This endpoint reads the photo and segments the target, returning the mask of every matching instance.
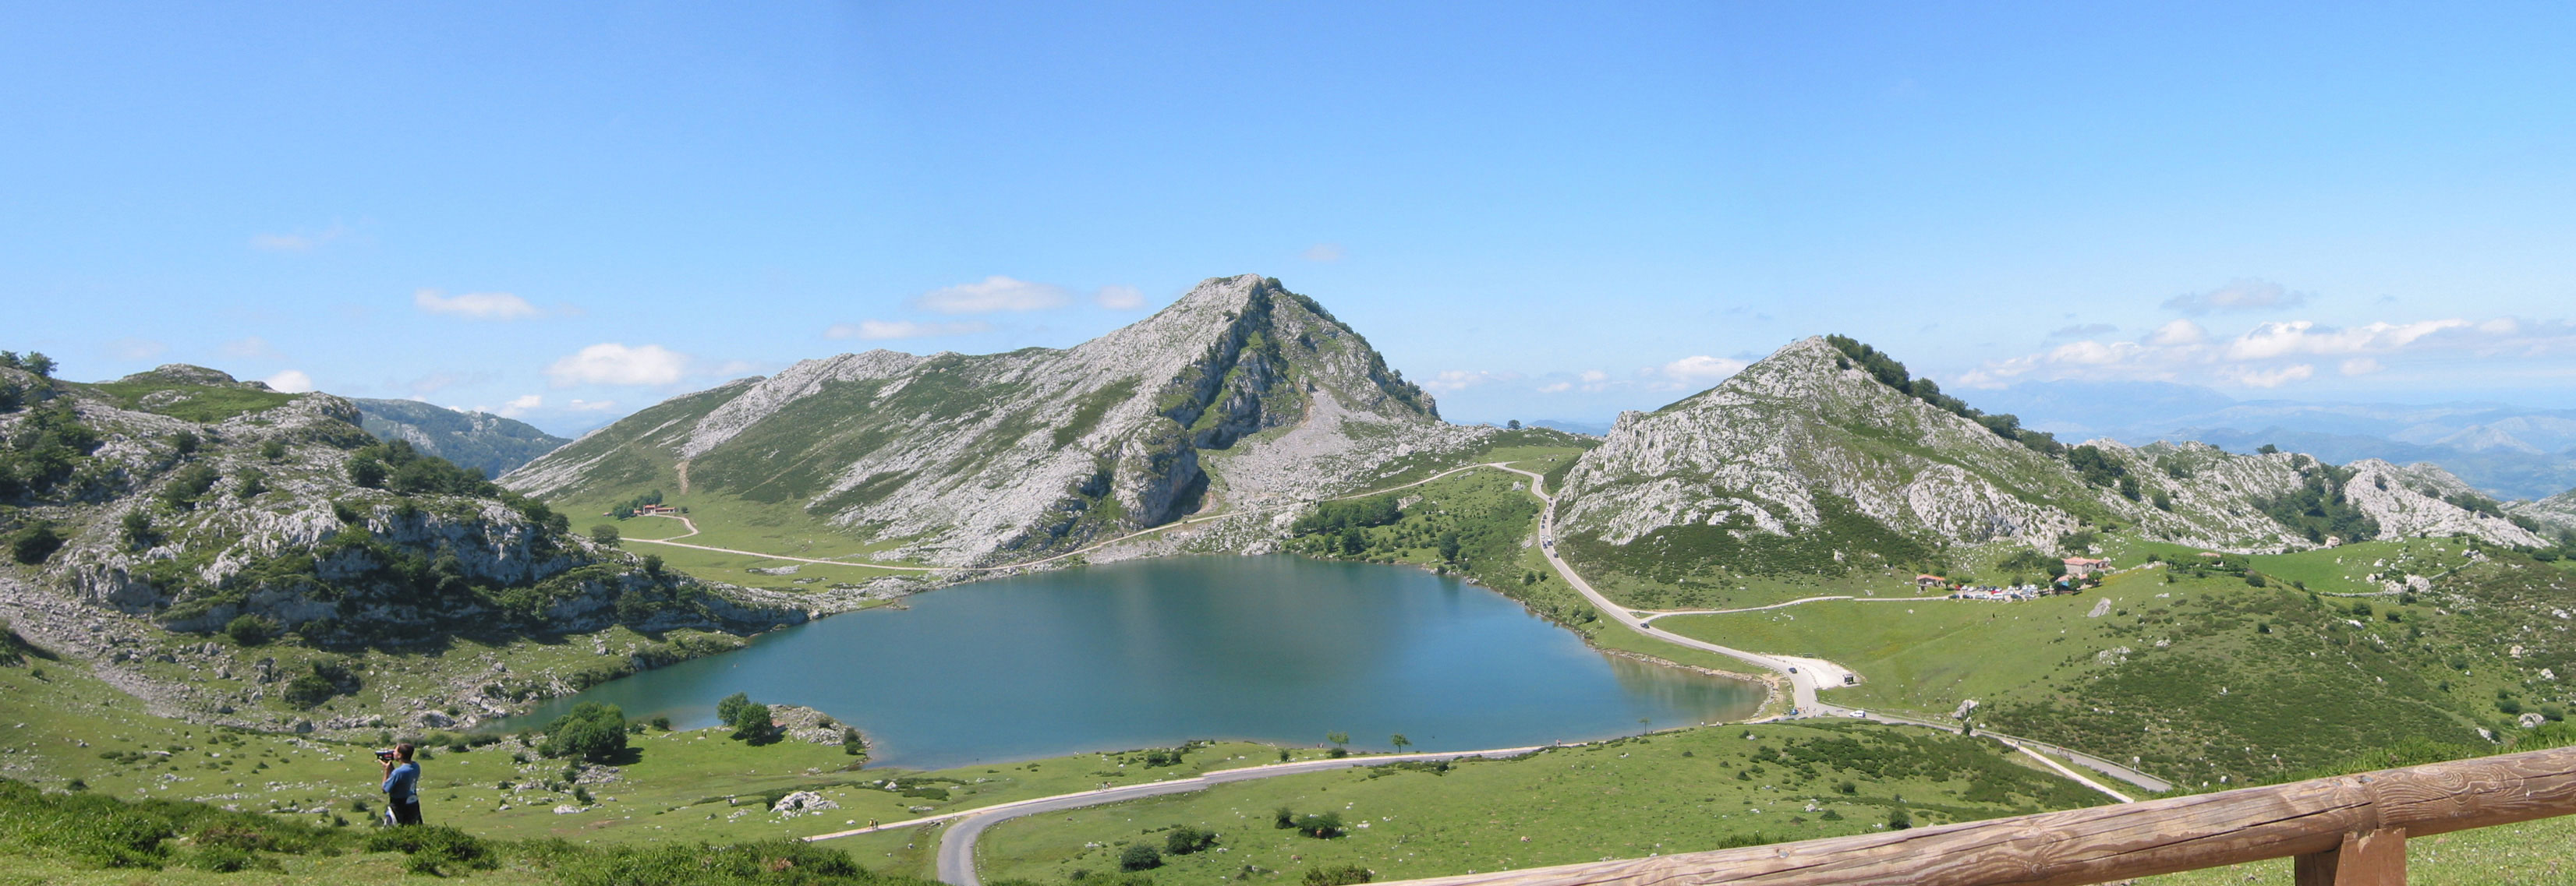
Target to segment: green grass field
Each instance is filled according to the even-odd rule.
[[[1692,851],[1755,843],[1878,831],[1900,807],[1917,826],[2095,804],[2108,800],[2004,754],[1995,744],[1910,728],[1823,723],[1698,728],[1543,752],[1511,760],[1305,774],[1015,820],[995,827],[979,844],[979,874],[986,880],[1017,878],[1059,883],[1081,872],[1116,873],[1120,849],[1136,841],[1161,848],[1172,825],[1217,831],[1219,850],[1171,856],[1151,875],[1159,882],[1206,882],[1251,873],[1263,880],[1295,882],[1312,867],[1361,864],[1386,880]],[[1274,827],[1274,810],[1284,807],[1301,814],[1334,812],[1348,822],[1345,836],[1322,840]],[[857,854],[866,864],[920,863],[893,846]]]

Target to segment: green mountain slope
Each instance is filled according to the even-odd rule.
[[[360,430],[355,406],[331,394],[283,394],[198,367],[172,366],[106,383],[76,385],[0,368],[0,384],[22,392],[0,415],[0,526],[9,556],[0,559],[0,615],[31,641],[95,664],[111,681],[167,710],[238,725],[277,728],[302,719],[347,727],[364,719],[316,711],[367,686],[381,704],[500,712],[510,702],[565,688],[552,676],[501,678],[497,669],[457,684],[417,683],[392,694],[363,672],[367,661],[628,626],[643,631],[757,630],[807,619],[806,608],[746,591],[706,585],[571,532],[567,517],[400,442],[381,443]],[[684,649],[657,642],[618,663],[626,670],[726,646]]]
[[[1370,469],[1414,452],[1462,448],[1489,431],[1442,425],[1432,399],[1391,369],[1358,333],[1274,280],[1249,275],[1211,279],[1154,316],[1068,350],[1033,348],[999,354],[918,356],[881,350],[801,362],[773,377],[743,380],[654,406],[558,450],[503,478],[502,484],[586,514],[657,489],[671,502],[702,509],[714,503],[774,524],[803,524],[894,549],[889,555],[951,565],[1020,560],[1168,521],[1204,509],[1300,499],[1345,487]]]
[[[417,401],[374,399],[351,399],[361,414],[361,427],[381,440],[404,440],[418,450],[467,468],[482,470],[487,477],[498,477],[570,441],[521,422],[487,413],[459,411]]]

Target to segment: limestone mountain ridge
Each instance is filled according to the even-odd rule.
[[[2295,453],[2233,454],[2199,443],[2129,446],[2103,439],[2071,447],[1970,410],[1929,384],[1861,365],[1860,353],[1818,336],[1794,342],[1716,386],[1655,411],[1623,413],[1600,447],[1584,455],[1565,478],[1559,521],[1573,553],[1681,579],[1695,572],[1837,571],[1865,565],[1933,565],[1943,548],[2011,540],[2054,551],[2062,538],[2092,529],[2123,526],[2151,539],[2240,552],[2304,549],[2368,532],[2391,535],[2468,534],[2506,545],[2544,546],[2544,540],[2501,514],[2460,506],[2468,486],[2432,465],[2401,467],[2370,459],[2338,468]],[[2313,490],[2320,518],[2293,525],[2276,515]]]
[[[1365,339],[1313,301],[1266,277],[1212,277],[1151,317],[1068,349],[1030,348],[989,355],[915,355],[882,350],[802,361],[773,376],[741,380],[666,402],[592,433],[502,478],[503,486],[555,501],[591,502],[654,489],[795,509],[854,535],[906,541],[889,554],[946,566],[1012,562],[1166,522],[1199,510],[1299,499],[1338,489],[1370,465],[1421,448],[1454,445],[1480,432],[1440,423],[1434,399],[1389,367]]]

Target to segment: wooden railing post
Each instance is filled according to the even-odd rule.
[[[2294,886],[2403,886],[2406,882],[2406,836],[2404,828],[2385,828],[2358,835],[2346,833],[2338,849],[2297,856],[2294,865]]]

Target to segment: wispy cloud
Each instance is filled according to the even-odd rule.
[[[935,337],[978,333],[987,331],[992,327],[984,321],[941,322],[891,321],[869,319],[853,324],[834,324],[825,331],[826,337],[836,339],[886,340]]]
[[[1323,242],[1312,245],[1301,253],[1301,257],[1309,261],[1324,263],[1338,262],[1347,256],[1345,249],[1339,243]]]
[[[1070,303],[1071,295],[1065,288],[1051,284],[1030,282],[994,274],[982,281],[940,288],[918,296],[911,302],[914,308],[949,315],[1032,311],[1061,307]]]
[[[2360,376],[2383,372],[2394,362],[2430,359],[2443,355],[2476,357],[2485,372],[2503,361],[2576,353],[2576,325],[2561,321],[2534,322],[2505,317],[2476,322],[2462,317],[2401,322],[2383,321],[2338,328],[2306,320],[2263,322],[2232,337],[2218,337],[2190,319],[2173,320],[2136,341],[2089,339],[2061,344],[2036,353],[1989,362],[1956,378],[1958,384],[1992,388],[2023,379],[2152,380],[2269,388],[2316,379],[2318,358],[2335,359],[2341,376]]]
[[[222,353],[228,357],[244,359],[278,359],[281,355],[267,342],[260,336],[250,336],[225,342],[221,347]]]
[[[1101,307],[1113,310],[1135,310],[1145,306],[1146,302],[1144,293],[1135,287],[1120,285],[1103,286],[1094,294],[1095,302]]]
[[[690,360],[689,356],[654,345],[632,347],[619,343],[601,343],[582,348],[579,352],[562,358],[547,368],[546,373],[557,388],[580,384],[627,385],[664,385],[676,383],[685,375]]]
[[[1423,387],[1436,392],[1447,393],[1478,386],[1519,380],[1523,377],[1518,373],[1506,371],[1500,372],[1481,370],[1449,370],[1436,373],[1429,379],[1417,382]]]
[[[2248,311],[2295,307],[2305,304],[2310,298],[2310,294],[2288,290],[2280,284],[2258,279],[2244,278],[2210,291],[2177,295],[2161,304],[2164,308],[2194,315],[2222,312]]]
[[[2098,323],[2091,323],[2066,326],[2049,332],[2047,337],[2056,338],[2105,335],[2117,331],[2117,327],[2110,324]]]
[[[467,293],[447,297],[438,290],[423,288],[414,292],[413,301],[416,307],[430,314],[462,317],[479,320],[515,320],[541,316],[543,312],[519,295],[503,292]]]
[[[513,399],[496,410],[476,410],[490,412],[506,418],[519,418],[543,407],[543,396],[531,393]]]
[[[249,241],[250,248],[262,251],[284,253],[301,253],[308,252],[340,239],[349,233],[347,228],[336,223],[330,227],[318,232],[263,233],[254,235]]]
[[[1656,368],[1651,371],[1663,381],[1663,387],[1670,389],[1697,389],[1712,386],[1750,365],[1744,360],[1701,355],[1682,358]]]
[[[111,355],[121,360],[135,361],[151,359],[167,351],[169,346],[161,341],[139,338],[123,338],[109,343],[108,348]]]

